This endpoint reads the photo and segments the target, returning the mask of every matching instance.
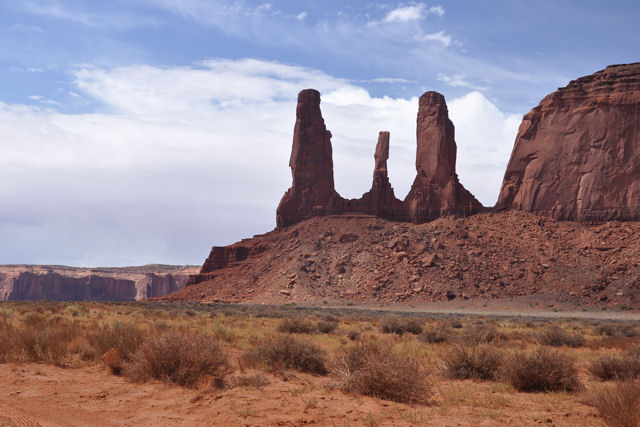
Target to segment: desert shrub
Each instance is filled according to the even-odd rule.
[[[454,329],[459,329],[463,328],[463,326],[462,322],[456,319],[452,319],[447,322],[447,325]]]
[[[28,327],[39,328],[44,328],[48,324],[48,320],[46,316],[36,311],[30,311],[22,314],[22,323]]]
[[[116,375],[120,375],[122,371],[122,361],[116,349],[115,348],[111,348],[102,356],[102,360],[106,367],[110,370],[112,374]]]
[[[482,324],[477,324],[464,328],[459,338],[460,342],[469,345],[475,345],[485,343],[493,343],[499,341],[505,341],[507,336],[499,332],[494,326],[481,323]]]
[[[631,324],[619,323],[604,323],[596,326],[596,331],[600,334],[609,337],[617,337],[624,336],[622,337],[632,338],[638,336],[639,332],[637,327]]]
[[[315,326],[309,321],[305,319],[299,318],[285,318],[278,326],[278,331],[284,333],[289,333],[310,334],[316,332]]]
[[[347,332],[347,336],[350,340],[355,341],[359,339],[360,339],[361,333],[361,331],[353,329]]]
[[[423,322],[418,319],[403,318],[395,317],[389,317],[382,320],[380,327],[381,332],[386,333],[392,333],[401,335],[408,333],[419,335],[422,331]]]
[[[87,334],[87,338],[95,350],[98,355],[106,353],[109,349],[113,348],[117,351],[119,356],[125,361],[129,360],[132,354],[137,351],[144,341],[148,334],[145,330],[133,323],[114,322],[112,325],[106,324],[98,326]]]
[[[124,364],[124,374],[136,381],[145,381],[151,379],[156,379],[184,386],[194,386],[201,378],[208,377],[213,379],[218,386],[223,384],[225,376],[231,372],[230,364],[221,344],[212,337],[204,334],[187,334],[170,331],[157,336],[153,336],[144,342],[132,356],[130,361]]]
[[[338,327],[339,323],[336,321],[319,320],[317,324],[317,330],[318,332],[327,334],[332,332],[336,330]]]
[[[375,397],[398,402],[424,402],[431,393],[431,384],[427,374],[421,365],[409,357],[396,353],[389,344],[370,339],[365,339],[341,351],[332,361],[331,370],[337,380],[338,387],[346,392]]]
[[[261,366],[269,370],[280,371],[288,369],[293,369],[299,371],[322,375],[328,374],[325,362],[326,355],[324,350],[307,339],[300,338],[289,335],[284,336],[278,336],[267,340],[255,348],[243,354],[241,358],[243,363],[249,366]]]
[[[569,347],[579,347],[583,345],[586,339],[580,334],[571,334],[559,326],[552,325],[545,328],[545,329],[537,338],[540,344],[549,346],[558,347],[565,345]]]
[[[563,391],[572,392],[580,388],[574,359],[547,347],[541,347],[532,352],[515,354],[505,359],[503,372],[506,380],[517,390],[526,392],[547,391]]]
[[[66,347],[80,332],[78,328],[71,325],[62,324],[46,328],[24,326],[14,330],[15,359],[19,361],[44,362],[52,363],[60,365],[67,354]]]
[[[627,379],[634,379],[640,377],[640,347],[635,348],[624,351],[620,356],[605,355],[591,362],[589,369],[592,375],[599,379],[604,380]]]
[[[496,380],[504,358],[503,352],[497,348],[487,344],[481,344],[476,346],[471,346],[455,345],[443,355],[444,365],[444,375],[449,378],[454,379],[469,379]]]
[[[429,343],[439,343],[450,342],[452,339],[452,331],[448,328],[440,326],[430,326],[422,331],[418,337],[418,341]]]
[[[66,349],[67,353],[72,354],[76,354],[80,356],[81,360],[87,361],[95,358],[95,349],[91,345],[85,336],[81,335],[74,338],[67,344]]]
[[[640,427],[640,382],[627,380],[608,385],[604,385],[591,392],[587,397],[587,403],[597,408],[600,414],[607,424],[612,427]]]

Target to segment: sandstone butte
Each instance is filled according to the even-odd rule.
[[[293,182],[277,208],[277,228],[272,232],[225,247],[214,247],[199,274],[191,277],[187,287],[167,299],[242,301],[273,301],[301,298],[308,301],[326,297],[389,301],[420,300],[531,295],[548,291],[585,300],[640,304],[640,268],[638,248],[624,243],[638,229],[640,216],[640,63],[613,66],[574,81],[546,97],[523,118],[495,209],[485,209],[460,183],[455,171],[456,142],[443,95],[431,91],[420,96],[417,120],[416,178],[405,200],[398,200],[388,179],[389,132],[380,132],[376,148],[372,188],[359,199],[344,200],[334,189],[331,137],[320,112],[320,93],[310,88],[299,93],[290,164]],[[532,215],[559,220],[580,220],[562,224],[536,219]],[[636,221],[622,228],[614,220]],[[401,246],[394,241],[403,238]]]
[[[497,204],[497,209],[518,209],[563,220],[640,220],[640,63],[625,65],[613,65],[591,75],[572,81],[566,86],[547,96],[523,118],[507,168]]]

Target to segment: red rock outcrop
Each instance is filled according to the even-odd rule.
[[[216,271],[245,260],[250,256],[254,256],[267,248],[259,246],[246,246],[240,243],[224,247],[214,246],[198,274],[190,276],[186,285],[193,285],[214,278]]]
[[[0,301],[13,300],[87,301],[91,300],[132,301],[161,296],[174,292],[184,287],[190,275],[198,271],[193,266],[170,266],[154,265],[113,268],[80,268],[60,266],[18,265],[0,266]]]
[[[387,160],[389,156],[389,132],[380,132],[375,154],[375,164],[372,188],[359,199],[344,200],[334,189],[331,134],[326,128],[320,110],[320,93],[308,88],[299,93],[290,165],[293,177],[293,185],[284,195],[277,209],[277,228],[283,228],[311,217],[332,214],[359,213],[399,221],[426,222],[442,216],[455,215],[466,216],[477,212],[483,207],[459,182],[455,169],[457,147],[454,138],[454,126],[449,119],[445,99],[440,93],[426,92],[420,99],[417,123],[417,154],[416,163],[417,175],[410,192],[404,202],[396,198],[387,173]]]
[[[539,105],[524,116],[505,175],[497,205],[498,209],[517,209],[566,220],[588,220],[603,221],[616,219],[625,220],[640,219],[640,63],[624,65],[613,65],[592,75],[580,78],[544,98]]]
[[[401,220],[405,218],[404,207],[403,203],[395,197],[394,191],[388,179],[387,161],[389,157],[389,147],[390,133],[385,131],[380,131],[374,157],[375,161],[372,186],[371,190],[363,195],[361,199],[349,201],[351,205],[359,205],[347,210],[358,211],[389,219]]]
[[[417,148],[416,163],[417,175],[409,193],[404,202],[410,220],[415,223],[423,223],[443,216],[454,215],[466,216],[478,212],[483,206],[460,184],[455,169],[457,149],[454,137],[454,126],[448,116],[448,111],[444,96],[436,92],[426,92],[420,97],[417,121]]]
[[[335,190],[334,185],[331,134],[326,128],[320,109],[320,93],[312,89],[307,89],[299,92],[296,114],[292,151],[289,164],[291,168],[293,180],[292,186],[284,195],[277,209],[277,227],[285,227],[308,217],[326,214],[335,210],[335,206],[343,200]]]

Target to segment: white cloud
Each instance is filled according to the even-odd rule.
[[[461,74],[456,74],[452,76],[448,76],[441,73],[437,75],[437,79],[445,83],[450,86],[455,87],[465,87],[470,88],[476,90],[483,91],[487,89],[486,87],[470,83],[466,80],[466,76]]]
[[[139,27],[158,26],[160,22],[153,18],[145,16],[129,14],[105,12],[96,13],[87,11],[81,8],[74,7],[58,0],[25,0],[20,2],[18,7],[26,12],[36,15],[59,19],[84,25],[93,28],[108,30],[115,30],[119,31]]]
[[[389,12],[384,18],[384,22],[405,22],[423,19],[424,15],[425,5],[421,3],[413,5],[407,6],[402,6],[395,9]]]
[[[147,262],[201,263],[212,244],[227,244],[275,226],[275,206],[292,181],[288,166],[297,92],[310,86],[322,91],[322,113],[333,137],[336,188],[344,197],[358,197],[371,187],[374,148],[379,130],[391,131],[390,177],[399,198],[407,194],[415,173],[415,126],[418,98],[372,97],[363,87],[312,69],[250,59],[238,60],[210,59],[194,66],[162,68],[143,65],[111,69],[87,68],[77,71],[74,91],[103,104],[102,113],[66,114],[31,106],[0,104],[0,196],[0,242],[12,242],[10,246],[0,244],[0,260],[8,262],[68,263],[89,265],[136,264]],[[519,120],[501,112],[479,92],[449,102],[458,137],[458,171],[464,184],[486,204],[494,203]]]
[[[305,11],[304,11],[300,13],[294,18],[299,21],[303,21],[308,15],[309,14]]]
[[[436,41],[441,43],[445,47],[450,46],[453,40],[451,36],[447,34],[443,31],[440,31],[435,33],[427,34],[417,36],[418,39],[424,41]]]
[[[437,5],[429,8],[429,12],[432,14],[440,16],[442,16],[445,14],[445,10],[442,6],[438,5]]]

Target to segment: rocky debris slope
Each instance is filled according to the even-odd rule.
[[[106,268],[98,268],[94,269],[59,266],[6,265],[0,267],[0,301],[13,300],[47,300],[70,301],[105,300],[114,301],[131,301],[162,296],[183,288],[190,276],[198,272],[199,268],[191,266],[176,266],[150,265],[138,267]]]
[[[314,218],[240,242],[219,252],[244,253],[246,257],[228,257],[222,267],[212,271],[205,280],[163,298],[169,300],[275,303],[295,302],[304,303],[329,303],[421,302],[474,299],[490,299],[531,295],[547,300],[587,304],[605,303],[620,307],[640,306],[640,246],[633,243],[640,230],[640,222],[591,224],[550,220],[527,213],[512,211],[497,213],[482,213],[465,218],[442,218],[423,224],[402,223],[364,215],[340,215]]]
[[[448,116],[447,106],[443,96],[435,92],[427,92],[420,97],[417,121],[417,153],[416,164],[417,174],[411,190],[405,201],[401,201],[396,198],[388,179],[386,164],[389,154],[389,132],[380,132],[375,154],[374,180],[371,190],[359,199],[345,200],[337,193],[334,187],[331,134],[326,128],[321,114],[319,91],[308,89],[299,92],[290,164],[293,180],[292,186],[284,195],[277,209],[276,217],[278,228],[287,227],[307,218],[326,215],[351,213],[370,214],[393,220],[420,223],[448,215],[469,215],[477,212],[483,207],[459,182],[455,169],[457,147],[454,138],[454,127]]]
[[[580,78],[544,98],[540,104],[524,116],[505,175],[497,206],[501,209],[518,209],[559,219],[608,221],[613,219],[628,220],[640,220],[640,63],[624,65],[613,65],[592,75]]]

